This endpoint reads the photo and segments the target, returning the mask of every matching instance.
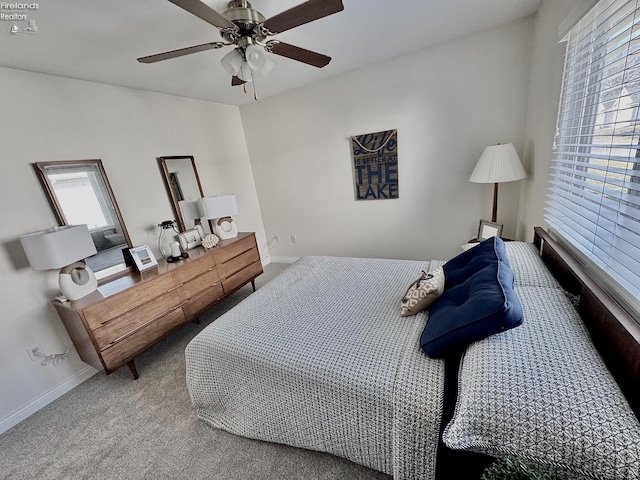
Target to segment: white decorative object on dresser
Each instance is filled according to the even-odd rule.
[[[231,216],[238,215],[238,210],[235,195],[230,194],[228,195],[220,195],[213,197],[203,197],[202,201],[206,217],[213,222],[214,233],[221,239],[227,239],[234,238],[237,234],[238,230],[236,225]]]
[[[157,269],[132,273],[103,284],[93,293],[76,302],[53,302],[82,360],[86,363],[109,374],[125,364],[129,366],[134,378],[138,378],[134,358],[161,340],[172,331],[193,320],[205,310],[250,281],[255,292],[255,279],[263,271],[254,233],[242,232],[234,239],[222,241],[214,248],[206,251],[201,247],[190,251],[190,258],[172,264],[160,259]]]

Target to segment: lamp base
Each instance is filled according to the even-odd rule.
[[[492,222],[495,223],[497,222],[497,217],[498,197],[498,183],[496,182],[495,181],[494,186],[493,204],[492,209]]]
[[[231,217],[223,217],[216,220],[214,224],[214,232],[221,240],[235,238],[238,234],[237,226]]]
[[[61,269],[59,276],[59,284],[62,294],[70,301],[75,301],[91,293],[97,289],[98,283],[94,273],[85,263],[80,262],[76,262]]]
[[[179,256],[171,256],[167,258],[166,257],[166,261],[170,263],[185,260],[183,259],[189,258],[189,255],[186,251]]]

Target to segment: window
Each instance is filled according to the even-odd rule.
[[[640,8],[640,1],[601,0],[568,34],[563,82],[550,176],[550,185],[546,208],[546,219],[552,230],[580,251],[588,259],[587,263],[596,266],[618,297],[637,311],[640,304]]]

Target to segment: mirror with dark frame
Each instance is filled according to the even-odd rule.
[[[86,224],[91,234],[97,253],[85,260],[99,279],[126,270],[122,249],[132,245],[101,159],[90,160],[38,162],[33,164],[49,200],[59,225],[73,225]]]
[[[200,200],[204,195],[193,156],[166,156],[157,158],[158,160],[178,226],[179,230],[183,232],[194,228],[198,224],[202,226],[205,235],[212,232],[208,222],[203,220],[203,213],[199,204]]]

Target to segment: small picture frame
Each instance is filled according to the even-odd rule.
[[[199,232],[197,228],[192,228],[194,229],[187,230],[181,233],[178,237],[179,240],[184,251],[185,250],[189,250],[201,245],[202,239]]]
[[[136,247],[129,249],[132,258],[138,271],[143,271],[158,265],[157,264],[157,261],[151,250],[147,244],[142,246]]]
[[[504,225],[484,220],[480,220],[478,233],[477,237],[479,241],[482,241],[492,237],[501,237],[503,226]]]

